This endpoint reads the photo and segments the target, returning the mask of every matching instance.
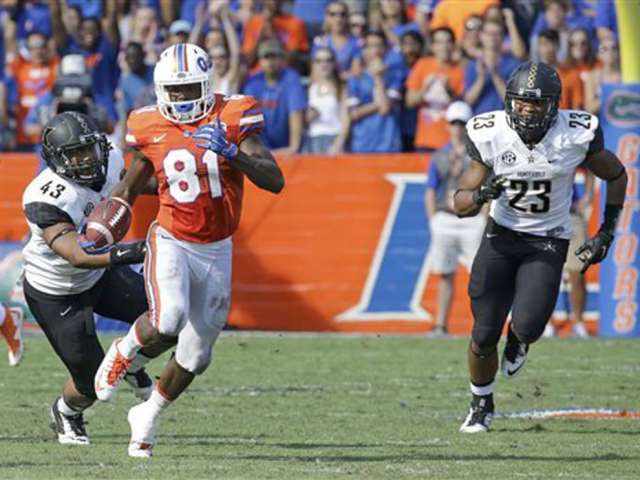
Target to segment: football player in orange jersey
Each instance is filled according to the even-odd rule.
[[[145,278],[151,311],[137,320],[125,337],[115,340],[95,376],[96,394],[102,400],[110,400],[125,371],[141,347],[177,338],[176,354],[167,363],[149,400],[132,408],[127,415],[132,434],[128,454],[135,457],[151,457],[160,413],[210,364],[213,346],[226,321],[230,302],[231,237],[238,225],[241,210],[244,175],[260,188],[277,193],[284,187],[284,178],[272,155],[259,138],[264,119],[254,99],[246,96],[225,96],[212,93],[210,78],[211,61],[203,50],[192,44],[178,44],[168,48],[162,53],[154,71],[157,105],[133,111],[128,120],[126,140],[134,155],[132,166],[112,194],[132,203],[153,175],[157,179],[160,207],[156,221],[150,227],[147,239],[148,251],[145,263]]]
[[[21,308],[10,308],[0,302],[0,337],[4,337],[8,346],[8,353],[9,365],[13,367],[18,365],[22,359],[24,348],[24,341],[22,335],[24,314]]]

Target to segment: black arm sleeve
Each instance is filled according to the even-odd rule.
[[[74,223],[70,216],[60,208],[50,204],[42,202],[31,202],[33,203],[26,204],[24,208],[25,214],[28,220],[43,229],[59,223],[69,223],[73,225]]]
[[[587,156],[598,153],[604,149],[604,139],[602,130],[600,124],[595,131],[595,135],[592,141],[590,142],[588,151],[587,152]]]
[[[469,156],[472,160],[477,161],[481,163],[486,165],[482,159],[480,153],[475,145],[469,136],[465,128],[464,142],[466,151]]]

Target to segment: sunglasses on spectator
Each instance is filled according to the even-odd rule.
[[[347,16],[347,12],[345,11],[327,11],[327,15],[333,17],[345,17]]]
[[[317,57],[313,59],[314,63],[334,63],[334,59],[330,57]]]
[[[604,45],[600,45],[598,48],[598,52],[602,53],[610,51],[617,51],[618,49],[618,47],[614,45],[608,46]]]

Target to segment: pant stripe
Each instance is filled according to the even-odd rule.
[[[150,318],[152,325],[159,329],[161,303],[161,299],[156,276],[156,267],[155,263],[157,259],[157,233],[158,224],[154,223],[150,228],[148,237],[149,241],[149,247],[146,258],[147,262],[145,270],[145,287],[150,306]]]

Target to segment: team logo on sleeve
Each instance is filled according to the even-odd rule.
[[[507,165],[511,165],[516,162],[516,157],[515,153],[511,151],[507,151],[500,156],[501,161],[505,164]]]

